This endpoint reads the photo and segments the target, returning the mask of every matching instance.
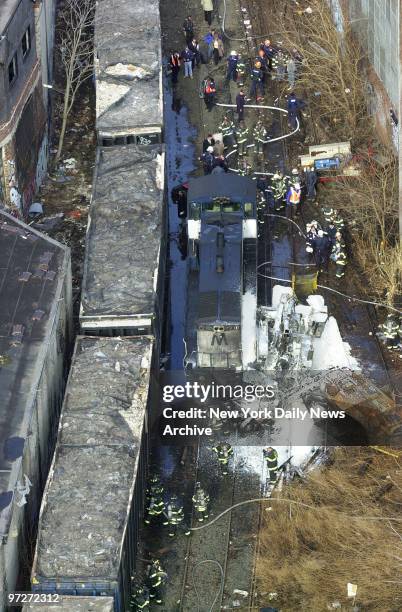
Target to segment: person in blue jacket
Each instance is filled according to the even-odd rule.
[[[299,120],[299,111],[305,107],[305,102],[297,97],[294,93],[290,93],[288,97],[287,103],[288,117],[288,123],[292,130],[295,130],[297,127],[297,120]]]
[[[227,64],[228,66],[226,79],[228,81],[232,80],[236,83],[237,77],[237,69],[238,59],[239,59],[237,54],[236,51],[232,51],[227,59]]]

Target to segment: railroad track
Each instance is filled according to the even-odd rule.
[[[198,610],[203,612],[220,610],[223,596],[229,550],[231,516],[231,512],[210,527],[206,527],[193,532],[188,541],[179,608],[180,612],[192,612]],[[236,464],[234,458],[228,476],[222,476],[218,464],[214,473],[209,472],[209,487],[212,481],[220,494],[217,499],[211,498],[213,514],[210,515],[205,524],[210,521],[222,511],[234,504],[236,473]],[[202,470],[200,463],[207,464],[209,458],[206,453],[212,454],[212,450],[207,447],[207,440],[205,444],[198,443],[197,463],[195,473],[195,483],[199,479],[204,487],[208,490],[201,477]],[[201,587],[202,583],[208,584],[208,597],[202,597],[206,587]],[[201,523],[195,522],[192,515],[192,527],[200,527]]]
[[[229,475],[222,476],[216,460],[216,469],[208,471],[209,482],[214,484],[213,491],[218,491],[219,495],[215,500],[211,494],[212,510],[204,527],[198,522],[192,525],[201,528],[193,532],[187,546],[185,563],[179,608],[180,612],[217,612],[222,609],[231,609],[233,600],[237,599],[242,603],[241,610],[249,610],[252,603],[252,586],[253,574],[245,571],[246,567],[252,567],[255,550],[255,528],[259,520],[259,503],[234,508],[209,526],[211,522],[223,512],[240,502],[260,496],[261,483],[264,466],[261,457],[261,473],[251,472],[246,460],[242,456],[241,447],[235,447],[234,459],[229,466]],[[206,445],[201,445],[196,472],[197,479],[202,471],[200,464],[206,465],[205,453],[212,453]],[[236,589],[247,594],[233,594]]]

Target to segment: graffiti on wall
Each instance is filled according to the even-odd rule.
[[[38,153],[38,157],[36,170],[35,183],[36,189],[39,189],[45,177],[47,172],[48,154],[48,137],[46,132],[44,136]]]

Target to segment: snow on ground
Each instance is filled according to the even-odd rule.
[[[234,453],[236,469],[240,468],[244,471],[256,474],[260,477],[261,485],[265,484],[266,479],[268,475],[263,455],[264,446],[234,446]],[[278,453],[278,465],[283,464],[290,456],[292,457],[291,464],[298,467],[303,465],[312,454],[316,448],[315,446],[277,446],[273,446]]]
[[[243,369],[246,369],[249,365],[254,363],[256,359],[256,335],[257,331],[256,324],[256,318],[257,300],[256,295],[248,291],[242,297],[241,333]]]
[[[357,361],[350,355],[350,347],[347,343],[343,342],[336,319],[331,316],[326,323],[321,338],[313,338],[313,348],[314,350],[312,364],[312,369],[317,370],[326,370],[330,368],[337,367],[341,368],[346,367],[356,369],[357,365]]]

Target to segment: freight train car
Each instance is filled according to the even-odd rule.
[[[143,145],[160,143],[162,138],[163,115],[162,86],[161,32],[158,0],[97,0],[96,5],[95,32],[95,77],[96,99],[96,127],[99,145],[104,146],[131,144]]]
[[[147,413],[149,402],[149,383],[154,341],[146,337],[128,338],[105,338],[79,337],[77,341],[61,416],[57,444],[41,507],[35,555],[31,581],[33,593],[113,597],[116,612],[128,610],[131,593],[131,578],[135,570],[139,526],[142,520],[144,484],[147,468],[148,446]]]
[[[129,145],[121,147],[103,148],[98,151],[92,199],[87,230],[80,322],[82,332],[91,335],[134,335],[153,334],[159,344],[163,316],[166,248],[166,217],[164,203],[164,152],[160,145],[145,147]]]
[[[186,363],[200,368],[217,368],[244,369],[255,361],[256,275],[257,222],[256,215],[256,182],[249,178],[228,174],[224,175],[210,175],[190,180],[187,199],[188,215],[187,225],[189,244],[189,266]]]

